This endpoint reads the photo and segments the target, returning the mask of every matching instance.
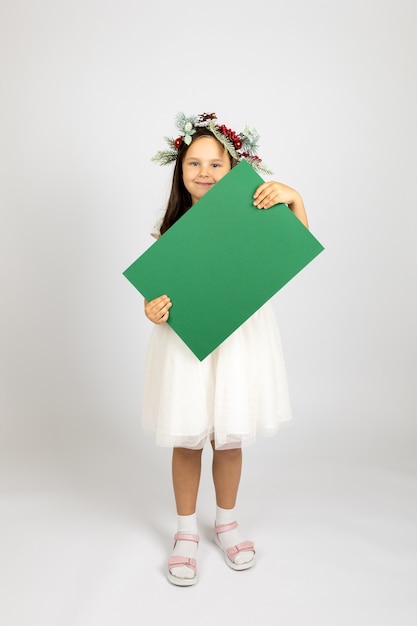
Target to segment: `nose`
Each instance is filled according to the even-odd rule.
[[[200,172],[199,172],[201,177],[208,177],[209,175],[208,171],[206,170],[208,169],[206,165],[204,164],[202,164],[200,168]]]

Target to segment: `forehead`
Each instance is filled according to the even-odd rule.
[[[203,136],[193,140],[188,149],[184,158],[197,158],[195,157],[214,159],[224,158],[227,156],[227,152],[223,145],[218,140],[213,137]]]

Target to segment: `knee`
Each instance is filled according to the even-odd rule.
[[[173,456],[179,459],[186,461],[198,460],[201,456],[202,452],[201,448],[197,450],[186,448],[177,447],[173,449]]]
[[[242,458],[242,452],[241,448],[231,448],[233,449],[221,450],[213,450],[213,454],[216,459],[223,461],[221,462],[232,463],[238,461]]]

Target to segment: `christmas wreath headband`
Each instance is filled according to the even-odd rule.
[[[205,113],[195,116],[187,117],[182,113],[178,113],[176,117],[176,125],[180,135],[175,139],[168,137],[163,137],[168,145],[168,149],[158,151],[151,160],[161,165],[166,165],[176,161],[179,150],[183,144],[190,145],[194,134],[198,128],[207,128],[213,135],[226,149],[231,156],[237,161],[245,160],[252,166],[255,171],[270,175],[272,172],[262,161],[256,153],[258,148],[259,135],[255,129],[251,129],[246,126],[242,132],[237,133],[223,125],[217,124],[217,117],[215,113]]]

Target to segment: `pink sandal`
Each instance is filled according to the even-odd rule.
[[[194,585],[197,581],[196,559],[182,556],[171,556],[168,560],[168,572],[167,577],[170,582],[178,586],[189,586]],[[184,565],[188,567],[193,571],[194,575],[192,578],[181,578],[176,576],[171,573],[171,568],[179,567]],[[177,533],[174,537],[175,542],[174,547],[178,540],[195,541],[198,545],[199,541],[199,537],[198,535],[183,533]]]
[[[255,554],[254,543],[250,541],[245,541],[240,543],[225,550],[221,544],[219,537],[219,534],[235,529],[238,525],[236,521],[232,523],[221,525],[214,528],[214,541],[223,552],[225,561],[228,566],[235,570],[243,570],[251,568],[255,563]],[[234,559],[239,552],[244,552],[246,551],[252,551],[254,554],[253,558],[249,561],[241,564],[236,563]]]

